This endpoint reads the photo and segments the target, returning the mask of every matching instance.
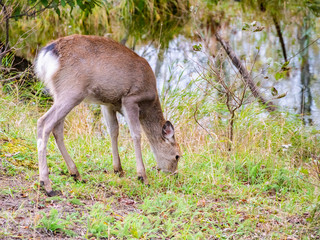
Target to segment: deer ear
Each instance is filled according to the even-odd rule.
[[[170,121],[166,121],[166,122],[163,127],[162,130],[162,136],[167,139],[171,139],[174,135],[174,128]]]

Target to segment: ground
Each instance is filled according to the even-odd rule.
[[[150,186],[143,185],[137,178],[134,149],[128,128],[122,124],[119,139],[119,153],[125,173],[123,177],[113,173],[110,138],[102,132],[99,123],[82,120],[95,118],[90,115],[91,110],[84,105],[78,107],[67,119],[65,130],[65,141],[67,149],[74,160],[85,183],[76,182],[69,174],[65,163],[52,137],[48,141],[47,158],[53,190],[61,190],[61,196],[48,197],[39,186],[36,141],[36,122],[41,114],[36,106],[17,103],[5,99],[0,106],[0,239],[250,239],[320,239],[320,214],[319,181],[310,160],[316,161],[320,155],[316,131],[307,131],[290,118],[279,115],[262,120],[256,112],[248,112],[245,116],[238,116],[235,131],[235,142],[232,151],[228,151],[222,137],[225,132],[225,125],[221,126],[222,132],[217,128],[215,132],[221,141],[216,141],[208,137],[205,131],[194,124],[192,113],[188,123],[176,125],[176,131],[183,155],[179,162],[178,175],[174,176],[156,170],[156,162],[147,142],[144,137],[142,143],[144,161]]]

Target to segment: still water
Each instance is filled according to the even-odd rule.
[[[223,51],[215,39],[213,31],[218,28],[222,37],[229,42],[231,46],[248,70],[265,98],[273,101],[282,110],[302,114],[305,124],[320,126],[320,27],[320,6],[314,1],[251,1],[247,0],[229,1],[154,1],[107,1],[100,7],[96,7],[91,15],[83,15],[79,9],[70,10],[66,8],[62,14],[58,17],[53,10],[49,10],[34,18],[24,18],[10,21],[10,41],[13,46],[20,42],[21,55],[29,59],[34,59],[37,49],[52,40],[59,37],[74,34],[87,34],[109,36],[124,43],[148,60],[156,75],[158,82],[159,96],[164,99],[168,90],[176,89],[183,91],[191,86],[195,80],[202,80],[198,72],[205,72],[208,62],[213,61],[219,52]],[[230,81],[237,81],[238,72],[226,57],[223,71]],[[193,46],[200,44],[203,47],[195,51]],[[4,28],[0,25],[0,34],[4,35]],[[282,98],[275,99],[277,95],[286,95]],[[284,62],[289,62],[283,70]]]
[[[224,31],[233,34],[225,35],[225,39],[228,40],[238,56],[242,57],[244,63],[249,71],[253,67],[252,76],[259,85],[261,93],[268,99],[272,100],[281,110],[295,113],[303,115],[304,123],[308,125],[313,125],[320,127],[320,46],[319,33],[311,30],[307,39],[303,39],[298,29],[300,26],[291,27],[288,34],[284,32],[289,64],[289,70],[279,79],[277,79],[277,72],[281,72],[281,67],[285,61],[281,53],[281,48],[276,31],[271,27],[255,33],[240,30],[242,22],[238,22]],[[205,43],[188,39],[181,35],[179,35],[169,42],[168,48],[164,50],[163,56],[159,57],[159,53],[162,49],[147,45],[138,46],[135,50],[139,55],[146,58],[155,72],[157,78],[159,91],[162,95],[166,92],[166,88],[180,88],[182,92],[190,82],[199,78],[199,68],[203,70],[208,60],[213,57],[207,54],[208,50],[204,48],[200,51],[194,51],[193,46],[200,43],[205,46]],[[232,79],[238,73],[228,60],[228,64],[226,70]],[[278,99],[270,93],[272,88],[275,88],[279,94],[287,94],[282,98]]]

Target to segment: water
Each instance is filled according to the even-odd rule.
[[[155,72],[158,82],[160,97],[164,99],[168,91],[174,89],[184,90],[188,84],[199,77],[199,71],[205,71],[208,60],[218,53],[219,45],[211,32],[219,24],[221,34],[224,39],[229,41],[235,52],[252,73],[252,77],[258,83],[265,98],[270,99],[282,109],[303,115],[305,123],[320,126],[320,78],[320,40],[312,42],[320,37],[320,20],[317,6],[310,1],[309,5],[298,2],[294,4],[280,1],[259,1],[260,5],[255,6],[256,2],[247,0],[235,1],[210,1],[168,1],[167,9],[156,1],[153,9],[146,8],[150,2],[146,1],[136,6],[134,0],[129,6],[125,0],[109,1],[107,5],[96,9],[91,16],[84,16],[79,9],[75,8],[70,18],[70,9],[65,8],[59,19],[52,11],[47,11],[34,18],[22,18],[17,21],[13,19],[10,22],[10,42],[25,58],[33,59],[37,49],[41,46],[55,38],[76,33],[84,34],[107,35],[119,41],[125,39],[128,47],[135,47],[136,52],[147,59]],[[284,41],[290,69],[282,78],[277,79],[282,66],[285,61],[275,25],[275,17],[280,27]],[[226,61],[224,72],[229,79],[234,80],[237,73],[230,61]],[[283,99],[273,99],[271,92],[272,87],[276,89],[279,94],[287,94]],[[194,51],[192,46],[199,43],[210,46],[208,51],[203,47],[201,51]],[[4,36],[4,29],[0,27],[0,34]]]
[[[291,27],[289,33],[283,32],[286,44],[290,70],[285,74],[283,78],[277,80],[275,76],[277,72],[281,72],[281,67],[284,62],[283,56],[281,52],[281,48],[276,31],[271,27],[263,31],[255,33],[240,30],[241,22],[223,31],[231,33],[228,40],[238,56],[243,57],[246,66],[250,70],[254,62],[253,60],[256,55],[258,60],[253,68],[252,75],[256,82],[260,82],[260,91],[266,98],[271,100],[282,110],[291,112],[303,115],[304,124],[320,126],[320,69],[319,65],[320,59],[320,40],[313,42],[320,35],[313,29],[309,30],[309,35],[307,40],[299,39],[299,26]],[[183,89],[193,80],[199,78],[198,71],[205,68],[209,55],[204,48],[199,52],[193,50],[192,46],[200,42],[188,39],[181,34],[169,42],[168,49],[164,50],[163,57],[159,57],[161,49],[148,45],[144,45],[140,46],[136,49],[137,53],[146,58],[152,67],[156,74],[160,94],[164,94],[166,88],[178,88]],[[280,99],[274,99],[271,93],[271,87],[275,87],[279,94],[286,94],[286,96]],[[235,76],[234,66],[229,63],[226,70],[231,78]],[[304,64],[308,65],[303,71],[302,69]],[[302,52],[302,46],[307,48]],[[312,43],[309,47],[305,46]]]

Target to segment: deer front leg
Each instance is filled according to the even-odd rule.
[[[105,121],[107,125],[108,129],[111,139],[112,152],[113,164],[113,168],[115,173],[119,173],[121,177],[123,174],[123,172],[119,155],[118,148],[118,143],[119,127],[117,118],[116,113],[112,108],[112,106],[110,106],[102,105],[101,108]]]
[[[129,126],[130,132],[133,139],[135,151],[138,179],[142,181],[147,185],[148,185],[148,180],[146,174],[144,165],[142,157],[141,146],[141,130],[139,118],[139,107],[137,103],[129,101],[131,100],[127,98],[127,101],[123,101],[122,105],[123,109],[123,112]]]

